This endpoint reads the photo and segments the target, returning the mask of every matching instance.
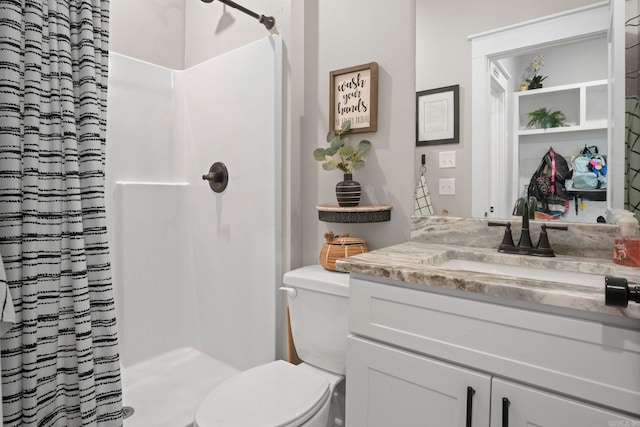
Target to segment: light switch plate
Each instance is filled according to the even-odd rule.
[[[442,195],[455,195],[455,178],[443,178],[439,179],[439,194]]]
[[[456,164],[456,152],[454,151],[442,151],[444,152],[439,152],[439,168],[455,168]]]

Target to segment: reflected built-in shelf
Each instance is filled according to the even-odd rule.
[[[571,132],[590,131],[599,130],[606,131],[608,127],[606,120],[597,121],[583,125],[568,125],[563,127],[559,127],[542,129],[538,128],[534,129],[524,129],[518,131],[518,135],[522,136],[533,135],[549,134]]]
[[[322,204],[316,206],[319,216],[319,221],[338,223],[369,223],[390,221],[391,212],[392,206],[388,205],[379,205],[348,207],[341,207],[337,205]]]
[[[606,130],[608,126],[608,81],[604,79],[593,81],[583,82],[538,89],[529,90],[515,93],[515,104],[517,125],[516,134],[520,136],[583,131]],[[544,129],[531,129],[526,126],[530,119],[529,113],[542,107],[547,107],[550,111],[559,110],[565,115],[568,126]]]

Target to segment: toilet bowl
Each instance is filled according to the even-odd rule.
[[[326,427],[334,389],[336,385],[343,377],[303,364],[298,366],[279,360],[250,369],[235,376],[215,389],[202,401],[196,413],[195,425],[199,427],[220,427],[224,426],[245,427],[269,426],[296,427]]]
[[[237,374],[211,391],[198,407],[195,418],[195,427],[331,427],[342,424],[343,396],[336,392],[337,385],[344,379],[346,358],[346,340],[348,328],[348,274],[330,272],[318,265],[306,267],[286,273],[283,279],[288,297],[293,338],[300,357],[305,363],[296,365],[280,360],[261,365]]]

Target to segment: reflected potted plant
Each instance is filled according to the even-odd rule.
[[[541,128],[545,129],[547,128],[562,127],[567,126],[565,123],[566,118],[564,114],[560,111],[551,111],[543,107],[528,113],[530,120],[527,125],[527,127],[533,127],[537,125]]]
[[[341,124],[341,129],[337,131],[331,130],[327,135],[328,148],[318,148],[314,150],[313,155],[315,160],[323,162],[322,167],[325,170],[333,170],[337,169],[343,172],[345,178],[336,185],[336,196],[340,207],[353,207],[359,205],[361,194],[361,187],[359,183],[353,180],[353,170],[360,169],[365,166],[364,155],[371,147],[370,141],[366,140],[362,140],[356,145],[351,145],[349,137],[345,135],[351,129],[351,121],[347,120]]]
[[[534,89],[538,89],[543,87],[542,81],[544,81],[548,76],[543,76],[538,74],[541,69],[544,65],[543,59],[543,55],[537,55],[533,60],[531,66],[533,72],[533,76],[529,79],[525,79],[528,84],[528,90]]]

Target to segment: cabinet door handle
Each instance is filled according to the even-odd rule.
[[[475,393],[475,391],[472,387],[468,386],[467,389],[467,396],[466,417],[466,427],[471,427],[472,425],[472,415],[473,401],[473,397]]]
[[[509,408],[510,402],[508,398],[504,397],[503,396],[502,403],[502,427],[508,427],[509,425]]]

